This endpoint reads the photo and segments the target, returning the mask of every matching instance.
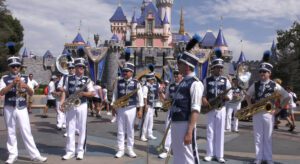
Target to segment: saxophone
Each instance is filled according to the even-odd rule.
[[[252,116],[257,113],[264,111],[269,112],[269,113],[272,112],[273,106],[271,102],[271,101],[281,97],[279,96],[281,96],[278,92],[274,92],[269,96],[263,99],[262,99],[254,104],[248,106],[236,112],[235,117],[236,117],[240,120],[247,119],[247,118]]]
[[[223,108],[219,108],[225,105],[225,100],[224,102],[223,97],[233,88],[230,88],[224,91],[224,92],[220,94],[216,97],[212,99],[209,101],[209,105],[207,106],[202,106],[201,109],[201,114],[206,114],[211,111],[215,109],[220,110]]]
[[[83,92],[87,87],[88,83],[89,85],[90,80],[89,80],[78,90],[74,92],[76,93],[69,95],[69,97],[65,99],[65,100],[61,106],[62,109],[69,110],[74,106],[77,107],[81,104],[81,102],[80,98],[79,93]]]
[[[114,102],[112,106],[114,110],[115,109],[122,108],[128,105],[129,101],[129,98],[138,92],[138,88],[133,91],[119,98]]]

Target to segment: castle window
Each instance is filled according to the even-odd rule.
[[[147,31],[148,33],[152,33],[153,31],[153,21],[151,20],[152,21],[148,21],[147,26]]]
[[[148,47],[152,47],[153,45],[153,39],[151,38],[147,38],[146,45]]]

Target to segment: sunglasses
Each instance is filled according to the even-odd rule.
[[[9,67],[13,68],[20,68],[20,66],[18,65],[13,65]]]
[[[73,67],[71,67],[67,69],[71,70],[69,69],[76,69]]]

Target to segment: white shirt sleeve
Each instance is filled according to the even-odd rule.
[[[6,85],[4,81],[3,76],[0,81],[0,92],[4,87],[5,89]]]
[[[143,98],[147,99],[148,95],[148,88],[145,84],[145,87],[144,85],[142,89],[143,93]]]
[[[281,100],[286,99],[284,98],[289,98],[289,94],[283,87],[276,83],[275,91],[279,92],[279,93],[281,96]]]
[[[48,90],[49,88],[49,93],[51,93],[52,94],[55,90],[55,85],[53,81],[51,81],[48,86],[49,87]]]
[[[255,93],[255,84],[252,84],[249,88],[247,92],[247,95],[251,98],[253,98]]]
[[[118,87],[118,81],[117,79],[114,85],[114,88],[111,102],[111,105],[113,105],[115,101],[116,101],[118,96],[118,92],[117,87],[118,89],[117,85]]]
[[[92,80],[91,79],[87,85],[87,88],[88,92],[94,92],[95,94],[95,89],[94,89]]]
[[[230,82],[227,78],[226,86],[226,90],[230,89],[227,94],[227,97],[230,99],[228,100],[232,100],[233,92],[231,88],[232,87]]]
[[[190,89],[191,101],[191,110],[194,111],[194,110],[198,112],[200,112],[202,99],[204,88],[203,83],[199,81],[194,81],[196,82],[193,82]]]
[[[68,77],[66,77],[64,86],[63,84],[63,80],[62,82],[61,85],[65,91],[67,91],[68,85]],[[60,84],[58,84],[58,88],[59,86]],[[62,81],[58,82],[60,83]]]
[[[140,83],[138,83],[137,86],[138,90],[137,94],[138,98],[138,102],[137,107],[141,107],[144,106],[144,99],[143,92],[143,88],[142,88]]]
[[[36,80],[33,80],[33,87],[34,87],[38,86],[38,84]],[[33,89],[34,89],[35,88],[33,88]]]

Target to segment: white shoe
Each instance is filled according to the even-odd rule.
[[[162,159],[165,159],[168,155],[168,153],[166,152],[164,152],[160,154],[159,155],[158,157]]]
[[[204,159],[204,161],[210,162],[212,159],[212,157],[210,156],[205,156]]]
[[[146,142],[148,140],[143,134],[140,139],[142,139],[140,140]]]
[[[67,133],[63,133],[65,134],[62,136],[67,137]]]
[[[115,154],[115,158],[119,158],[123,156],[124,156],[124,150],[120,150]]]
[[[219,158],[216,160],[220,163],[225,163],[225,159],[223,158]]]
[[[158,138],[152,135],[151,135],[147,137],[149,138],[148,139],[154,140]]]
[[[76,160],[83,160],[84,153],[83,152],[79,152],[77,155]]]
[[[32,161],[37,162],[46,162],[47,161],[47,157],[39,156],[40,157],[36,157],[32,159]]]
[[[64,123],[62,126],[63,129],[66,129],[66,125]]]
[[[75,154],[73,153],[66,153],[62,158],[62,160],[67,160],[71,159],[75,157]]]
[[[128,148],[127,152],[128,156],[132,158],[136,158],[137,156],[135,152],[134,152],[132,148]]]
[[[111,123],[115,123],[116,121],[116,117],[114,115],[111,120]]]
[[[261,164],[263,162],[260,160],[256,160],[252,163],[257,164]]]
[[[111,112],[107,112],[107,116],[108,114],[109,116],[113,114]]]
[[[8,164],[12,164],[17,160],[17,156],[10,155],[6,161],[5,163]]]

